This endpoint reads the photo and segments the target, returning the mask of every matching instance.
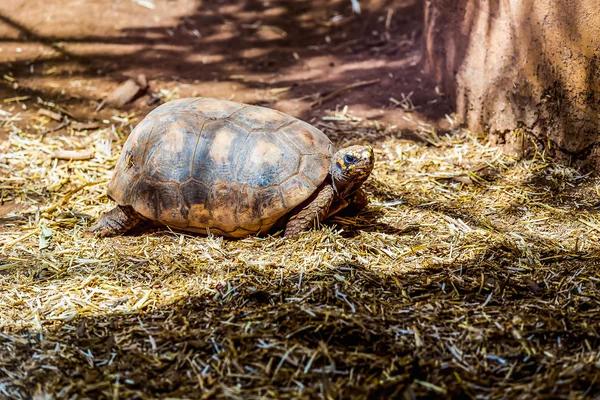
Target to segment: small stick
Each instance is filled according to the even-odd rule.
[[[392,18],[394,13],[394,9],[390,8],[389,7],[387,14],[385,23],[385,27],[386,31],[389,31],[390,29]]]
[[[96,112],[96,113],[100,111],[104,106],[106,102],[106,101],[104,98],[98,105],[95,109],[94,112]]]
[[[50,206],[42,212],[45,213],[50,213],[57,209],[58,207],[62,206],[67,203],[74,194],[87,187],[102,184],[107,182],[107,180],[96,182],[89,182],[78,187],[66,193],[62,199],[58,202]]]
[[[51,133],[62,129],[66,127],[70,124],[70,122],[69,120],[65,120],[60,123],[60,124],[46,132],[43,133]]]
[[[97,129],[101,126],[98,122],[89,122],[85,123],[77,122],[71,122],[71,127],[76,130],[90,130]]]
[[[4,99],[4,103],[20,102],[23,101],[27,100],[31,97],[29,96],[18,96],[20,97],[16,97]]]
[[[37,113],[48,117],[56,121],[61,121],[63,117],[62,114],[55,112],[42,108],[40,108]]]
[[[366,86],[380,82],[380,79],[376,79],[374,80],[364,81],[353,83],[336,90],[329,94],[312,102],[310,105],[312,107],[323,102],[331,99],[346,91],[360,87]]]
[[[82,151],[66,150],[62,150],[56,152],[52,154],[52,158],[56,158],[66,160],[87,160],[93,158],[95,152],[91,151]]]
[[[38,233],[39,232],[39,228],[36,228],[28,233],[19,237],[16,239],[8,243],[4,248],[4,249],[8,249],[10,248],[17,243],[25,239]]]

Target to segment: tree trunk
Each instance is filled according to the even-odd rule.
[[[425,21],[425,66],[439,87],[450,97],[456,110],[458,118],[474,131],[487,133],[492,141],[512,153],[520,155],[542,150],[547,154],[566,157],[574,162],[586,161],[600,167],[600,137],[599,133],[600,91],[600,2],[596,0],[426,0]]]

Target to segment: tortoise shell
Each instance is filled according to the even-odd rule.
[[[327,177],[334,150],[331,142],[323,132],[300,120],[272,109],[213,98],[186,98],[165,103],[152,111],[137,125],[126,141],[108,188],[108,196],[122,206],[130,206],[145,218],[184,230],[205,233],[209,231],[222,236],[239,237],[267,232],[284,215],[309,198]]]

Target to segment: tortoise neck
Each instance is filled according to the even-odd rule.
[[[345,198],[356,191],[361,187],[364,181],[356,178],[357,177],[350,177],[340,172],[336,173],[332,169],[331,174],[331,182],[334,189],[335,194],[340,198]]]

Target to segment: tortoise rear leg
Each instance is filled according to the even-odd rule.
[[[117,206],[117,207],[102,215],[90,229],[94,234],[100,237],[114,236],[122,234],[128,231],[135,226],[141,221],[140,215],[129,206]]]
[[[309,202],[304,204],[296,213],[291,216],[287,223],[284,235],[287,238],[295,236],[302,232],[310,229],[326,218],[329,214],[329,209],[334,198],[334,192],[331,184],[325,183],[318,189]]]

